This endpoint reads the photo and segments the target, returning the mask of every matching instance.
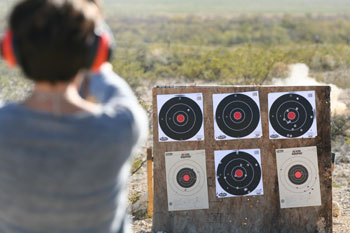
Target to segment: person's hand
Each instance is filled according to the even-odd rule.
[[[81,97],[89,101],[94,103],[98,103],[98,102],[95,97],[90,94],[89,89],[90,83],[91,73],[87,71],[81,71],[75,81],[79,91]],[[101,66],[101,70],[112,70],[113,68],[112,64],[108,62],[106,62]]]
[[[91,74],[89,72],[85,71],[83,72],[82,72],[77,76],[79,76],[77,82],[79,93],[82,98],[86,100],[94,103],[98,103],[98,101],[91,95],[89,91],[90,81]]]

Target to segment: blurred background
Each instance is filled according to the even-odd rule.
[[[310,85],[327,84],[332,86],[332,151],[336,153],[336,165],[333,180],[334,209],[340,211],[334,221],[335,232],[349,232],[350,208],[350,116],[348,107],[350,102],[350,0],[103,0],[103,7],[107,22],[114,33],[117,43],[115,57],[112,62],[115,71],[129,82],[136,92],[142,105],[146,108],[151,116],[151,87],[155,85],[189,84],[276,85]],[[134,222],[135,232],[150,231],[152,220],[146,213],[147,203],[145,153],[140,153],[134,160],[129,194],[130,208]],[[32,84],[22,78],[18,70],[7,69],[1,59],[0,64],[0,99],[19,101],[31,92]],[[2,33],[6,25],[6,18],[15,0],[0,0],[0,25]],[[151,136],[146,147],[152,145]]]

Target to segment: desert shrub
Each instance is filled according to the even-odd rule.
[[[154,16],[142,17],[138,16],[120,17],[109,17],[108,21],[116,35],[118,40],[126,43],[132,40],[137,42],[178,45],[177,44],[216,46],[227,46],[229,47],[241,44],[254,43],[268,45],[285,45],[293,43],[302,44],[350,44],[350,18],[346,16],[329,17],[325,16],[312,17],[308,16],[301,16],[267,17],[263,16],[231,18],[229,19],[221,17],[205,18],[190,16],[173,16],[169,17],[159,16]]]
[[[341,137],[345,140],[346,138],[350,136],[350,116],[344,115],[333,115],[331,119],[331,136],[332,140],[334,140],[338,137],[340,136]]]
[[[178,45],[173,46],[152,44],[148,45],[131,44],[127,47],[119,47],[116,52],[117,56],[113,63],[116,71],[130,83],[134,87],[141,84],[143,79],[155,81],[159,79],[164,79],[183,78],[190,81],[196,80],[215,81],[220,84],[262,84],[271,77],[285,77],[289,71],[286,64],[299,63],[304,63],[311,67],[311,70],[322,71],[336,70],[342,68],[350,66],[350,46],[344,45],[299,45],[277,46],[267,46],[259,44],[245,44],[231,48],[225,47],[209,47]]]
[[[338,66],[337,62],[333,56],[328,54],[326,55],[322,55],[319,53],[315,53],[315,54],[312,58],[311,62],[310,67],[317,70],[333,70]]]
[[[114,33],[117,43],[115,58],[112,62],[115,70],[134,87],[142,84],[145,79],[155,82],[159,79],[174,79],[179,78],[191,81],[195,80],[214,81],[220,84],[262,84],[270,77],[282,77],[286,75],[286,64],[297,63],[306,63],[313,71],[322,72],[326,71],[345,70],[350,67],[350,18],[345,16],[331,17],[294,17],[290,16],[280,17],[266,17],[262,16],[250,17],[226,18],[217,17],[209,18],[203,18],[191,16],[179,16],[115,17],[107,19]],[[20,86],[31,86],[15,78],[21,74],[4,69],[0,71],[0,98],[17,99],[11,94],[17,92],[12,88]]]
[[[286,78],[289,74],[289,68],[288,64],[287,64],[283,62],[278,62],[274,64],[273,65],[270,70],[269,75],[269,77],[280,78]]]

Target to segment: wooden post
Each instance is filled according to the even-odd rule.
[[[147,174],[148,192],[148,207],[147,212],[149,217],[152,217],[153,215],[153,169],[152,162],[153,164],[152,148],[148,148],[147,151]]]

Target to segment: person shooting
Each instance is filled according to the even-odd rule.
[[[16,4],[10,14],[8,29],[5,33],[1,45],[3,58],[12,66],[19,66],[25,77],[33,81],[35,85],[32,94],[21,103],[2,103],[0,107],[0,232],[13,233],[24,232],[49,233],[114,233],[131,231],[126,212],[127,205],[126,188],[130,165],[130,156],[144,140],[148,130],[146,113],[138,103],[137,99],[126,82],[113,72],[108,62],[112,48],[111,35],[105,28],[101,12],[95,1],[81,0],[22,0]],[[96,99],[98,103],[89,102],[80,96],[81,83],[85,83],[87,92]]]

